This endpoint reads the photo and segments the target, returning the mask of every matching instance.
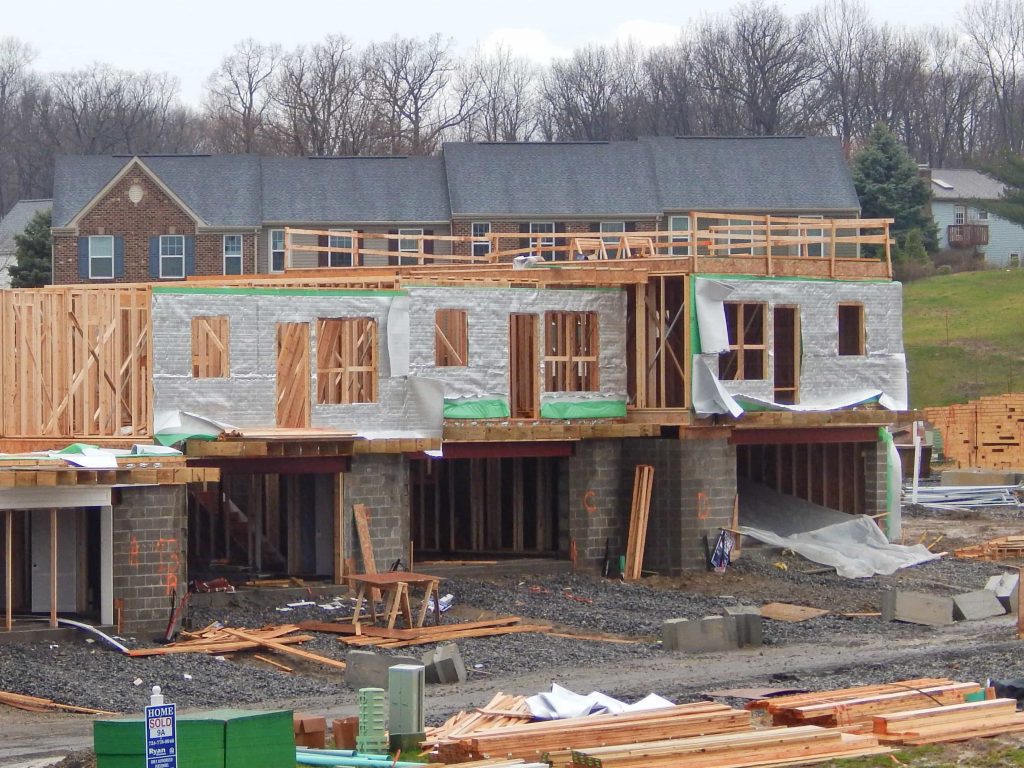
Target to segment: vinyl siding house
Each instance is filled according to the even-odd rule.
[[[6,288],[10,286],[9,266],[14,262],[16,254],[16,245],[15,238],[18,234],[22,234],[28,224],[37,213],[49,210],[52,206],[52,199],[19,200],[0,220],[0,288]]]
[[[1001,196],[1005,187],[1002,183],[986,175],[972,169],[933,169],[931,173],[931,189],[933,194],[932,211],[938,230],[939,248],[971,249],[983,254],[987,263],[993,266],[1020,266],[1024,247],[1024,227],[971,205],[973,200],[995,200]]]

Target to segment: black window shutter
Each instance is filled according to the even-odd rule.
[[[160,274],[160,257],[159,259],[160,240],[159,236],[154,236],[149,238],[149,269],[150,277],[154,279],[158,279]]]
[[[397,253],[399,250],[399,241],[393,238],[389,238],[387,244],[387,250],[391,253]],[[389,265],[398,265],[400,262],[399,257],[395,256],[389,256],[388,261]],[[398,230],[389,230],[388,235],[398,235]]]
[[[80,279],[89,279],[89,237],[78,237],[78,274]]]
[[[434,251],[435,245],[433,240],[423,240],[423,250],[425,254],[434,254],[435,250]],[[422,233],[426,236],[431,236],[434,234],[434,230],[430,229],[424,229]]]
[[[317,255],[319,267],[325,267],[329,266],[329,253],[325,250],[320,250]],[[329,236],[325,235],[318,235],[318,246],[325,249],[329,247]]]
[[[114,277],[118,279],[123,278],[125,274],[124,253],[124,238],[121,236],[114,236]]]
[[[184,238],[184,245],[185,259],[184,257],[185,267],[184,272],[186,276],[194,275],[196,271],[195,256],[195,236],[187,234]]]
[[[566,222],[556,222],[554,225],[554,229],[556,233],[564,233],[566,229]],[[554,243],[556,247],[565,247],[568,243],[568,239],[555,236]],[[554,260],[564,260],[569,259],[569,255],[565,252],[556,251],[553,256]]]
[[[625,232],[636,232],[637,223],[634,221],[627,221],[624,226]]]
[[[589,227],[589,231],[595,233],[600,231],[600,222],[590,222]]]

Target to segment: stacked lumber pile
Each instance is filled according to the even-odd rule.
[[[167,645],[149,648],[130,649],[126,654],[132,657],[143,657],[182,653],[201,653],[217,655],[242,651],[265,649],[340,669],[345,669],[345,662],[292,647],[297,644],[313,640],[312,635],[295,633],[301,628],[293,624],[269,626],[258,629],[238,629],[212,624],[196,632],[182,632],[179,641]]]
[[[912,746],[943,742],[960,741],[978,737],[985,737],[1024,730],[1024,713],[1017,713],[1015,699],[994,699],[940,707],[933,707],[874,716],[874,735],[881,742]]]
[[[568,720],[535,722],[492,729],[440,744],[438,750],[440,759],[447,763],[502,757],[530,760],[545,760],[557,767],[570,765],[572,748],[630,744],[643,741],[669,739],[750,730],[751,724],[750,713],[713,702],[699,702],[645,712],[616,715],[598,715]]]
[[[1007,394],[982,398],[968,403],[922,409],[926,418],[942,433],[944,455],[962,467],[980,467],[996,469],[1011,469],[1024,465],[1024,394]]]
[[[954,550],[955,556],[961,558],[988,560],[1000,560],[1024,558],[1024,535],[1008,535],[989,540],[980,544]]]
[[[0,691],[0,703],[21,710],[33,712],[40,712],[57,711],[82,714],[99,715],[112,715],[116,713],[104,710],[63,704],[44,698],[10,692]]]
[[[526,703],[527,697],[508,695],[499,692],[484,707],[478,708],[470,712],[462,711],[453,716],[440,726],[426,729],[426,740],[421,744],[425,751],[431,754],[432,759],[441,759],[442,744],[447,754],[452,745],[463,739],[483,732],[532,721],[533,716]]]
[[[384,628],[361,624],[307,621],[296,626],[303,630],[338,634],[340,642],[356,647],[399,648],[468,638],[485,637],[528,632],[548,632],[552,627],[547,624],[523,624],[517,615],[480,621],[405,629]]]
[[[649,465],[636,465],[632,498],[627,541],[625,572],[622,577],[627,581],[640,579],[645,549],[653,481],[654,467]]]
[[[765,711],[774,726],[803,725],[812,724],[827,727],[840,727],[849,732],[872,733],[875,715],[934,706],[962,704],[967,696],[982,691],[982,686],[973,682],[958,683],[944,678],[925,678],[871,686],[865,686],[814,693],[800,694],[757,700],[747,704],[748,709]]]
[[[572,752],[569,768],[735,768],[783,764],[796,761],[815,761],[871,755],[889,752],[890,748],[879,744],[878,740],[871,736],[849,734],[837,729],[828,729],[815,726],[773,728],[764,730],[576,750]]]

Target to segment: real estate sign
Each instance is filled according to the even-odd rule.
[[[145,710],[146,730],[146,768],[177,768],[176,739],[176,707],[174,703],[154,706],[147,706]]]

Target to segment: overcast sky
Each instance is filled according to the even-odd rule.
[[[149,0],[0,0],[0,37],[13,36],[29,43],[37,50],[36,68],[44,72],[78,68],[99,60],[124,69],[167,71],[179,77],[183,99],[198,104],[206,79],[236,41],[248,37],[281,44],[285,49],[317,40],[331,33],[343,33],[359,45],[393,35],[424,36],[437,32],[453,37],[461,51],[502,41],[518,53],[542,62],[568,53],[576,46],[590,42],[607,43],[630,37],[653,45],[673,40],[683,27],[699,19],[710,9],[733,7],[732,2],[718,4],[704,0],[519,0],[496,3],[479,0],[400,0],[349,2],[345,0]],[[874,19],[896,24],[953,24],[964,2],[958,0],[866,0]],[[816,5],[818,0],[783,0],[778,4],[788,13],[800,13]]]

